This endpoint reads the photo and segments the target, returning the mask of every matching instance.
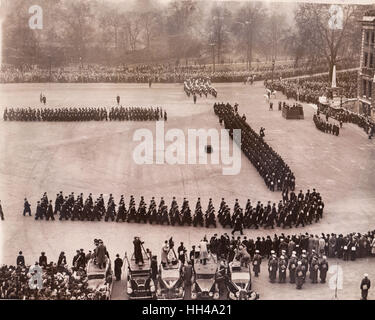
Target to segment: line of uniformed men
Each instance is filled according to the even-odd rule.
[[[162,108],[157,107],[156,109],[152,107],[147,108],[143,107],[125,107],[121,106],[119,107],[112,107],[109,112],[109,116],[108,117],[110,121],[157,121],[160,119],[164,119],[164,121],[167,121],[167,115],[166,111],[163,112]]]
[[[215,88],[211,85],[211,82],[209,78],[191,78],[193,79],[188,79],[184,81],[184,90],[188,97],[190,97],[190,95],[193,95],[195,102],[196,100],[196,95],[199,95],[201,98],[203,93],[206,97],[210,94],[214,97],[217,98],[217,92]]]
[[[106,208],[102,193],[94,203],[91,192],[84,202],[82,193],[75,198],[74,192],[64,197],[61,191],[56,197],[54,207],[45,192],[37,204],[35,220],[46,218],[46,220],[55,220],[54,215],[59,214],[59,220],[87,220],[92,221],[96,220],[115,221],[158,224],[177,225],[189,225],[204,227],[216,226],[216,219],[215,210],[211,197],[206,210],[203,214],[201,199],[198,198],[193,216],[188,201],[185,197],[180,211],[175,197],[173,197],[169,211],[162,196],[158,206],[153,196],[148,207],[142,195],[137,209],[133,195],[130,195],[129,208],[126,209],[124,196],[122,194],[117,211],[113,196],[110,193]],[[314,221],[318,222],[323,216],[324,204],[319,193],[313,189],[313,193],[308,190],[304,195],[300,190],[298,196],[292,191],[289,197],[288,192],[283,193],[283,201],[280,201],[277,208],[275,202],[271,208],[271,203],[264,205],[258,201],[257,205],[253,207],[249,198],[246,204],[245,215],[237,198],[234,205],[233,215],[223,197],[221,202],[217,217],[220,224],[224,227],[234,228],[232,233],[238,231],[242,233],[244,228],[274,227],[274,225],[288,227],[310,224]],[[25,197],[23,215],[31,215],[31,206]]]
[[[292,190],[289,195],[287,188],[283,193],[283,200],[280,200],[278,204],[273,203],[272,207],[270,201],[264,206],[259,200],[254,208],[249,198],[246,204],[245,213],[239,204],[238,199],[236,199],[232,216],[228,206],[223,197],[217,217],[219,222],[224,228],[228,226],[234,228],[233,233],[237,231],[243,232],[243,228],[251,228],[253,227],[257,229],[261,226],[265,228],[271,227],[272,229],[276,226],[280,226],[292,228],[292,226],[298,227],[299,225],[312,224],[313,222],[317,223],[323,216],[324,203],[319,193],[314,188],[312,192],[309,190],[304,194],[301,189],[297,196]]]
[[[67,122],[74,121],[104,121],[108,120],[106,108],[83,107],[75,108],[77,107],[71,108],[64,107],[58,108],[32,108],[6,108],[3,117],[4,121],[63,121]]]
[[[293,190],[295,189],[295,178],[293,173],[289,167],[278,153],[275,152],[264,140],[264,139],[255,132],[246,121],[246,117],[241,117],[238,113],[238,107],[234,108],[228,103],[214,103],[214,112],[219,118],[220,123],[224,123],[225,128],[229,130],[229,134],[233,139],[233,129],[241,129],[241,149],[247,157],[252,163],[263,178],[268,188],[272,191],[288,189]]]
[[[155,109],[151,107],[147,108],[141,107],[125,107],[127,108],[122,107],[112,107],[108,113],[106,108],[80,107],[82,108],[29,108],[6,108],[3,117],[4,121],[63,121],[67,122],[74,121],[106,121],[110,120],[125,121],[151,121],[149,120],[158,121],[160,118],[167,122],[167,113],[158,107]]]
[[[340,129],[338,125],[327,122],[322,119],[316,114],[314,114],[313,118],[316,128],[323,132],[332,134],[337,136],[339,135],[339,131]]]

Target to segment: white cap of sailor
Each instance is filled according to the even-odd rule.
[[[365,272],[364,277],[367,278],[368,276],[367,272],[366,274]]]

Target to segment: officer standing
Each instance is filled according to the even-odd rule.
[[[286,281],[286,275],[287,263],[284,256],[282,255],[280,256],[279,265],[279,283],[285,283]]]
[[[255,275],[255,277],[259,277],[258,276],[260,272],[260,267],[262,260],[262,258],[260,254],[259,255],[259,250],[255,250],[255,253],[252,264],[253,264],[253,271]]]
[[[364,274],[364,278],[362,279],[360,287],[361,291],[361,296],[362,296],[361,300],[367,300],[368,292],[371,286],[371,282],[368,278],[368,273]]]
[[[193,244],[192,249],[189,254],[189,258],[192,265],[193,266],[194,266],[195,258],[196,260],[197,253],[199,254],[199,253],[198,251],[196,254],[195,245],[194,246]]]
[[[55,221],[53,220],[55,220],[53,211],[52,200],[50,200],[47,210],[46,214],[46,218],[47,222],[51,217],[51,220]]]
[[[177,250],[178,252],[178,258],[184,266],[185,262],[186,252],[187,251],[185,247],[184,246],[183,242],[180,242],[180,245]]]
[[[183,276],[184,274],[185,292],[191,292],[191,288],[193,275],[193,268],[192,261],[188,260],[190,261],[187,261],[187,265],[185,266]]]
[[[135,263],[141,265],[145,264],[144,263],[142,251],[142,246],[143,242],[141,241],[139,237],[134,237],[133,246],[134,244],[134,249]]]
[[[302,263],[301,261],[298,261],[296,271],[296,288],[298,289],[302,289],[302,286],[304,282],[304,272],[303,268]]]
[[[295,283],[296,273],[296,269],[298,260],[296,256],[296,252],[294,251],[293,250],[292,255],[289,261],[289,265],[288,267],[289,271],[290,283]]]
[[[122,271],[123,261],[119,256],[119,254],[116,254],[116,258],[114,262],[114,274],[115,272],[116,281],[120,281],[121,279],[121,275]]]
[[[31,207],[29,203],[25,197],[24,202],[24,207],[23,216],[27,215],[25,214],[28,213],[30,217],[31,215]]]
[[[310,278],[313,284],[315,284],[317,283],[318,275],[319,264],[318,260],[316,256],[313,256],[310,266]]]
[[[273,283],[275,282],[278,266],[278,262],[275,254],[273,254],[269,262],[269,275],[271,283]]]
[[[43,220],[43,215],[42,208],[40,202],[41,201],[37,201],[37,205],[35,217],[35,220],[38,220],[39,218]]]
[[[1,200],[0,201],[0,214],[1,220],[4,220],[4,214],[2,209]]]
[[[17,256],[16,263],[17,266],[25,266],[25,259],[23,255],[22,251],[19,251],[19,255]]]
[[[45,252],[41,252],[41,256],[39,258],[39,265],[43,268],[45,268],[47,265],[47,257],[45,256]]]
[[[239,217],[237,217],[237,219],[235,221],[234,228],[232,232],[232,236],[236,231],[240,231],[240,234],[243,235],[243,223]]]
[[[321,283],[325,283],[326,281],[326,277],[329,266],[327,261],[327,257],[323,255],[322,260],[319,265],[320,277],[321,280],[320,281]]]

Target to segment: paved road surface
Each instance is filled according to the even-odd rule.
[[[0,222],[1,246],[0,263],[14,264],[18,251],[23,250],[27,263],[33,263],[44,250],[49,259],[56,261],[60,252],[65,251],[70,264],[76,249],[83,248],[87,251],[93,247],[93,238],[103,238],[111,256],[131,251],[133,237],[139,234],[154,254],[160,256],[160,248],[165,239],[173,236],[176,244],[182,240],[188,249],[205,235],[209,236],[230,230],[163,226],[104,222],[59,222],[35,221],[31,218],[22,216],[23,198],[27,196],[34,212],[36,202],[46,190],[51,200],[58,191],[99,195],[113,193],[117,203],[120,194],[124,194],[128,205],[130,193],[135,196],[137,203],[142,194],[149,203],[151,196],[164,197],[168,205],[175,194],[180,205],[183,197],[187,197],[194,207],[197,197],[202,197],[202,207],[206,209],[208,197],[212,197],[217,209],[222,196],[233,206],[236,197],[244,207],[248,197],[254,201],[279,201],[281,193],[271,193],[248,160],[243,156],[240,176],[222,176],[222,165],[154,165],[141,166],[134,163],[131,154],[138,143],[131,140],[135,130],[141,127],[155,132],[155,123],[116,122],[112,123],[14,123],[0,121],[0,196],[6,220]],[[261,126],[266,128],[266,140],[285,160],[296,174],[297,189],[317,188],[323,195],[326,206],[323,220],[317,224],[298,229],[246,230],[247,237],[265,236],[283,232],[287,234],[333,232],[337,233],[366,232],[375,227],[375,153],[374,140],[368,140],[363,132],[354,125],[344,125],[339,137],[323,133],[316,129],[312,121],[313,109],[305,104],[305,120],[285,120],[277,110],[269,111],[264,96],[265,90],[260,82],[250,86],[239,84],[215,84],[219,93],[217,101],[239,102],[241,113],[245,113],[250,124],[257,132]],[[48,106],[110,106],[115,104],[115,98],[118,93],[126,106],[162,106],[169,113],[165,129],[181,128],[186,135],[189,128],[221,129],[212,109],[214,98],[199,98],[196,106],[184,93],[180,84],[156,84],[149,90],[146,85],[116,84],[0,84],[0,113],[7,106],[39,106],[39,95],[41,91],[47,95]],[[332,299],[332,293],[327,284],[324,289],[318,286],[299,292],[288,285],[283,285],[281,291],[273,290],[280,285],[269,285],[264,269],[261,276],[253,285],[263,299],[281,298],[298,299]],[[344,289],[338,298],[357,297],[360,277],[365,270],[375,279],[373,259],[345,263]]]

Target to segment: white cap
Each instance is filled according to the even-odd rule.
[[[364,277],[368,277],[368,274],[366,273],[365,272]]]

